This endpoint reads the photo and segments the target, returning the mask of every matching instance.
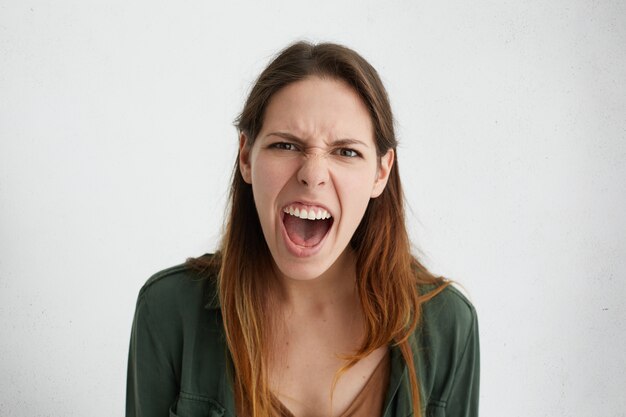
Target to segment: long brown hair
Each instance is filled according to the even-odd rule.
[[[379,347],[391,344],[398,345],[408,369],[415,417],[421,416],[421,400],[414,360],[409,338],[419,324],[422,304],[442,290],[448,283],[441,277],[434,276],[413,256],[405,224],[404,201],[399,172],[392,112],[386,91],[375,69],[355,51],[337,44],[296,42],[279,53],[257,79],[236,122],[239,132],[245,134],[251,146],[261,129],[265,110],[272,96],[284,86],[311,76],[327,77],[344,81],[358,93],[370,112],[374,128],[375,142],[379,158],[390,149],[394,149],[394,162],[386,187],[380,196],[370,200],[365,213],[350,242],[356,256],[357,290],[364,314],[365,339],[361,347],[352,355],[346,357],[346,364],[338,371],[339,375]],[[209,264],[201,258],[191,258],[187,261],[197,268],[217,267],[219,295],[226,337],[233,364],[237,408],[240,415],[254,417],[273,417],[279,415],[277,401],[270,391],[268,379],[269,335],[272,325],[268,320],[273,305],[269,279],[273,274],[271,254],[264,238],[253,198],[252,189],[241,177],[238,157],[235,162],[229,198],[229,212],[220,248]],[[433,283],[437,289],[421,295],[419,286]]]

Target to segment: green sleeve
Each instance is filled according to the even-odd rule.
[[[129,353],[127,382],[126,417],[168,417],[170,407],[174,402],[179,391],[171,356],[165,347],[165,340],[160,334],[154,317],[151,313],[156,306],[150,304],[149,291],[141,291],[138,299],[132,328]]]
[[[472,308],[472,319],[471,324],[465,344],[454,373],[454,377],[448,397],[446,401],[445,417],[478,417],[479,393],[479,383],[480,365],[478,324],[475,310]]]

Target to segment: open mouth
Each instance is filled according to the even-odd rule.
[[[292,243],[301,247],[311,248],[319,245],[327,234],[332,226],[334,219],[327,210],[320,208],[303,208],[291,206],[283,208],[282,218],[286,233]]]

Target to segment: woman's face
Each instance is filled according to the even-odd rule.
[[[266,109],[262,129],[251,147],[243,134],[240,141],[240,168],[244,180],[252,186],[255,203],[264,235],[276,265],[286,277],[299,280],[307,280],[319,277],[348,255],[350,241],[363,216],[370,199],[380,195],[386,184],[393,161],[393,150],[389,150],[378,162],[372,122],[367,108],[357,93],[343,81],[328,78],[310,77],[286,86],[273,95]]]

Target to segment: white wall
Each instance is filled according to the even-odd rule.
[[[412,212],[410,227],[429,267],[464,284],[479,312],[482,353],[481,416],[625,416],[626,402],[625,308],[626,284],[626,5],[618,1],[523,1],[387,2],[359,1],[294,3],[290,1],[256,2],[164,1],[35,1],[1,0],[0,13],[0,416],[106,416],[123,414],[128,340],[137,291],[151,273],[213,249],[219,233],[227,183],[236,149],[236,133],[232,125],[252,81],[273,53],[295,39],[338,41],[356,49],[378,68],[389,90],[398,123],[400,166]]]

